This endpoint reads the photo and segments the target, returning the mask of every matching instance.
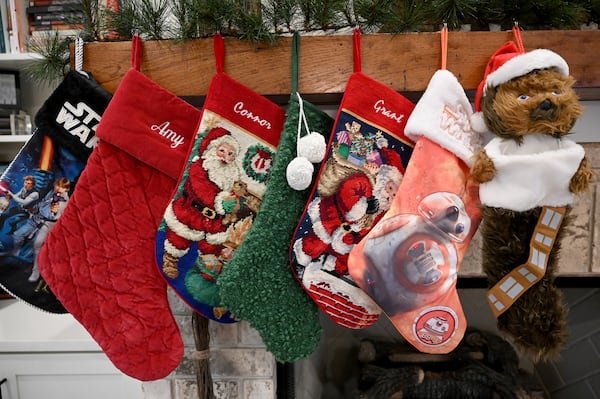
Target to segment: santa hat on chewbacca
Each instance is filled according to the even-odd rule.
[[[544,69],[555,67],[563,76],[569,76],[569,67],[567,63],[561,56],[550,50],[544,49],[538,49],[527,52],[517,46],[514,41],[509,41],[500,47],[491,57],[486,67],[483,78],[478,87],[474,101],[475,111],[471,119],[471,124],[474,130],[478,132],[487,132],[484,117],[481,111],[481,102],[489,87],[496,87],[511,80],[525,75],[535,70]]]

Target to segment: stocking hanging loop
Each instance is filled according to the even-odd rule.
[[[291,72],[292,76],[292,93],[298,93],[299,71],[299,61],[298,59],[299,55],[300,43],[299,32],[294,32],[292,39],[292,66],[291,64],[292,70]]]
[[[223,38],[221,34],[217,32],[214,36],[214,52],[216,65],[216,69],[217,73],[224,73],[224,42]]]
[[[75,50],[75,71],[85,76],[85,77],[89,77],[87,73],[82,69],[83,65],[83,48],[84,44],[83,40],[79,35],[75,40],[74,46]]]
[[[440,33],[441,33],[441,69],[446,71],[447,67],[447,63],[448,41],[448,34],[447,23],[444,23]]]
[[[519,52],[524,53],[525,53],[524,47],[522,41],[521,34],[521,30],[519,26],[518,21],[514,21],[514,24],[512,30],[513,34],[515,38],[516,42]]]
[[[135,34],[132,37],[132,66],[135,70],[140,71],[142,54],[142,40],[139,35]]]
[[[353,50],[354,68],[354,72],[361,72],[362,70],[361,54],[360,43],[360,36],[361,38],[360,28],[356,27],[353,32]]]

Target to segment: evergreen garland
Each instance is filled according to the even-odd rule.
[[[516,21],[526,30],[565,29],[578,29],[581,24],[600,22],[600,0],[548,0],[529,2],[514,0],[263,0],[120,0],[118,10],[107,10],[105,0],[81,0],[84,15],[80,21],[70,21],[82,25],[80,36],[86,41],[131,40],[132,34],[137,33],[145,40],[159,40],[163,39],[184,40],[209,37],[218,31],[224,36],[231,36],[250,41],[275,43],[278,36],[301,32],[325,33],[350,32],[353,27],[360,27],[364,33],[378,32],[393,33],[429,31],[438,31],[444,22],[452,30],[459,30],[463,24],[469,24],[471,30],[488,30],[491,23],[500,25],[501,29],[509,30]],[[30,51],[42,54],[44,59],[31,65],[28,69],[29,75],[35,80],[47,83],[62,77],[69,62],[68,46],[73,38],[61,38],[57,35],[49,34],[46,39],[30,43]]]

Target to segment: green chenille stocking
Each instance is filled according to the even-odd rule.
[[[247,236],[217,280],[223,304],[241,320],[247,320],[260,334],[268,350],[273,353],[278,361],[289,362],[305,357],[314,351],[320,340],[321,330],[318,315],[318,308],[297,282],[289,266],[289,246],[294,230],[306,204],[312,188],[312,183],[302,190],[294,190],[286,181],[286,170],[289,163],[296,158],[298,133],[301,124],[302,108],[308,125],[313,132],[331,132],[333,119],[297,95],[297,57],[299,37],[296,33],[293,39],[293,87],[283,132],[277,150],[277,156],[272,167],[261,207]]]

